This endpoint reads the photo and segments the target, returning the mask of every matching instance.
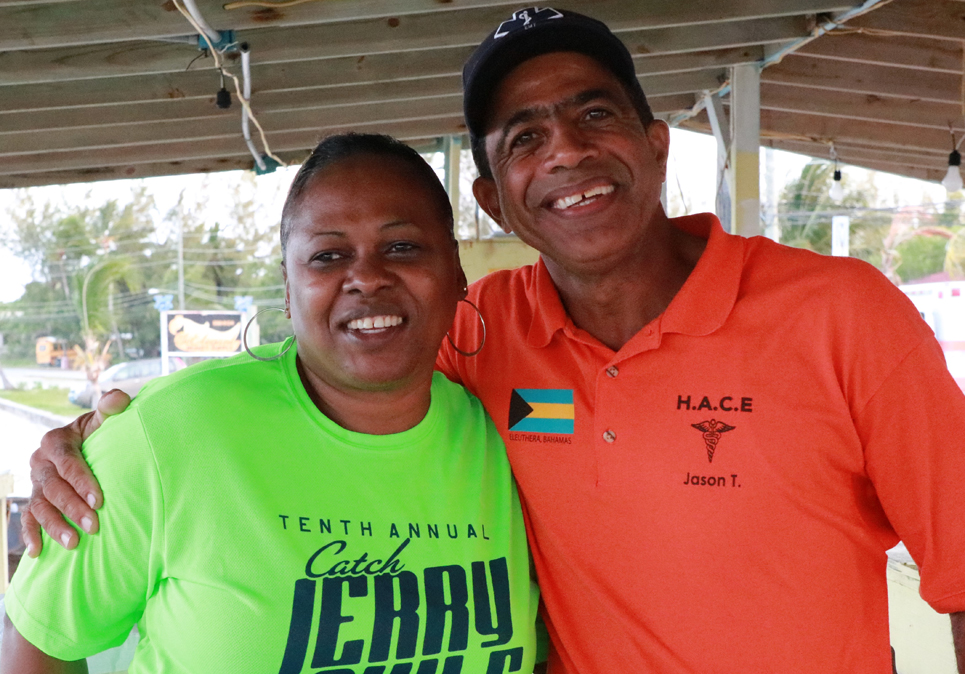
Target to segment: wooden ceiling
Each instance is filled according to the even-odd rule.
[[[560,0],[551,6],[584,12],[607,22],[632,49],[643,86],[656,112],[700,130],[708,129],[703,114],[684,118],[705,91],[726,90],[730,65],[775,61],[762,72],[762,132],[768,145],[824,157],[832,140],[844,162],[931,179],[941,179],[950,147],[949,122],[962,134],[962,42],[965,38],[965,0]],[[198,47],[169,40],[197,33],[170,0],[0,0],[0,188],[248,168],[254,163],[241,135],[241,105],[221,110],[213,102],[221,81],[211,58],[199,58]],[[288,6],[248,6],[227,10],[223,0],[196,0],[202,15],[217,30],[234,30],[234,40],[251,46],[252,105],[273,152],[288,162],[300,162],[320,137],[335,131],[356,130],[389,133],[416,144],[463,131],[460,78],[462,64],[479,41],[523,3],[519,0],[310,0]],[[226,53],[229,71],[240,73],[238,51]]]
[[[965,40],[965,3],[961,0],[891,0],[803,45],[761,73],[761,142],[773,147],[818,157],[829,157],[831,142],[844,163],[939,182],[945,175],[952,146],[951,127],[958,145],[965,136],[963,60]],[[705,116],[698,116],[681,125],[706,131],[710,128]]]

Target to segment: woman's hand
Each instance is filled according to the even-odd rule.
[[[40,448],[33,453],[30,460],[32,487],[31,500],[21,515],[22,535],[28,556],[37,557],[42,549],[40,527],[68,550],[75,548],[79,541],[78,533],[64,519],[64,515],[88,533],[95,533],[99,527],[95,510],[103,504],[103,496],[99,486],[81,452],[82,443],[110,416],[120,413],[130,404],[130,397],[122,391],[115,389],[102,396],[96,410],[80,416],[67,426],[49,431],[42,438]]]

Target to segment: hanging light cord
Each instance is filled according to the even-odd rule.
[[[180,0],[173,0],[175,6],[179,11],[189,22],[208,45],[209,51],[215,61],[215,66],[222,74],[227,76],[234,82],[236,93],[250,120],[257,129],[266,154],[282,166],[288,165],[271,151],[264,130],[251,109],[249,101],[243,94],[243,90],[238,77],[229,71],[225,71],[222,58],[223,54],[215,48],[207,34],[195,19],[185,8]]]

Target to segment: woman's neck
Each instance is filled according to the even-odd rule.
[[[354,432],[376,435],[384,435],[398,433],[412,428],[422,421],[428,412],[431,400],[432,374],[410,385],[397,387],[390,390],[343,390],[333,387],[314,374],[297,359],[296,364],[301,381],[311,400],[323,414],[340,426]]]

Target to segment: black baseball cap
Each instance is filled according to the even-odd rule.
[[[611,71],[637,100],[637,106],[642,115],[652,119],[652,114],[636,75],[631,55],[625,45],[600,21],[574,12],[549,8],[531,7],[515,11],[510,19],[503,22],[478,46],[463,68],[464,112],[467,127],[473,140],[485,135],[485,117],[494,91],[502,79],[514,68],[530,58],[552,52],[578,52],[594,58]]]

